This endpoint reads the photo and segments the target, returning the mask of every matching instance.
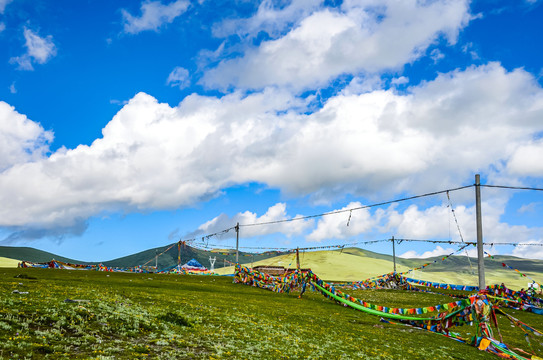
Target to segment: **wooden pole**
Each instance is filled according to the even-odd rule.
[[[299,247],[297,247],[296,252],[296,256],[297,270],[300,270],[300,266],[299,251]]]

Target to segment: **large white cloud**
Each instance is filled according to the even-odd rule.
[[[235,93],[219,98],[191,95],[175,107],[160,103],[148,94],[139,93],[103,128],[103,138],[97,139],[89,146],[81,145],[74,149],[61,149],[48,157],[34,160],[14,157],[0,175],[0,203],[11,205],[0,209],[0,226],[70,226],[104,211],[144,211],[189,206],[219,194],[220,190],[234,184],[257,182],[279,188],[290,195],[312,195],[315,200],[330,200],[346,194],[383,198],[404,191],[419,193],[462,184],[476,172],[500,168],[516,150],[543,129],[540,119],[543,114],[543,92],[531,75],[522,70],[507,72],[498,64],[494,64],[454,71],[410,89],[408,94],[400,95],[390,90],[359,94],[341,94],[332,98],[318,111],[307,114],[303,103],[288,92],[272,88],[246,95]],[[2,129],[2,136],[12,130]]]
[[[315,11],[303,19],[300,24],[281,37],[260,43],[258,47],[248,48],[241,57],[222,61],[217,67],[206,72],[202,80],[206,86],[225,88],[231,85],[246,88],[256,89],[271,85],[286,86],[297,90],[319,86],[344,73],[377,72],[401,67],[419,57],[441,35],[446,36],[450,43],[454,43],[459,30],[469,22],[469,11],[467,1],[439,1],[423,2],[412,0],[399,2],[393,1],[354,0],[344,2],[340,9],[325,9]],[[262,14],[260,10],[253,19],[259,24],[263,23]],[[247,26],[239,26],[242,32],[247,31]],[[286,12],[285,17],[289,18],[290,12]],[[300,5],[300,9],[308,9]]]
[[[141,93],[134,97],[112,120],[103,130],[103,138],[95,140],[90,146],[82,145],[74,149],[62,149],[40,161],[19,163],[0,173],[0,202],[11,205],[0,210],[5,217],[0,220],[1,226],[45,225],[68,226],[102,211],[144,211],[148,209],[174,208],[191,205],[215,193],[228,184],[239,181],[233,169],[237,162],[241,163],[250,158],[250,147],[260,140],[251,133],[264,129],[265,119],[273,120],[276,112],[289,105],[290,98],[288,94],[266,92],[243,98],[236,94],[219,99],[202,97],[195,95],[187,98],[177,107],[173,108],[165,104],[160,104],[151,96]],[[245,141],[244,136],[253,137],[252,141]],[[239,112],[245,114],[245,118],[239,118]],[[267,134],[263,133],[259,136],[264,139]],[[250,131],[251,135],[242,133]]]

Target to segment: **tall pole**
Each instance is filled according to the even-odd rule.
[[[394,236],[392,236],[392,240],[391,238],[393,249],[393,260],[394,268],[394,272],[396,272],[396,265],[395,248],[395,243]]]
[[[300,270],[300,266],[299,251],[299,247],[297,247],[296,252],[296,258],[297,270]]]
[[[158,251],[159,250],[155,249],[155,268],[157,272],[158,270]]]
[[[236,263],[239,263],[239,222],[238,222],[235,228],[236,234]]]
[[[480,175],[476,173],[475,178],[475,184],[476,206],[476,221],[477,243],[478,265],[478,271],[479,289],[481,290],[485,289],[485,280],[484,257],[483,241],[482,224],[481,205],[480,182]]]

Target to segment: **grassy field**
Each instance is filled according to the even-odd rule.
[[[339,251],[317,251],[300,254],[301,268],[310,268],[323,279],[339,281],[360,281],[372,277],[388,273],[393,270],[393,262],[389,260],[391,256],[376,257],[376,253],[369,253],[359,249],[349,249],[343,252]],[[452,257],[434,264],[407,276],[429,281],[453,284],[478,285],[477,266],[476,259],[471,259],[471,269],[466,257]],[[485,272],[486,284],[499,284],[504,283],[512,289],[526,288],[530,280],[511,270],[502,267],[500,262],[485,258]],[[295,253],[253,262],[253,266],[264,265],[269,265],[289,267],[296,267]],[[543,276],[540,270],[539,261],[535,261],[536,265],[532,265],[533,260],[528,260],[516,259],[515,265],[524,270],[530,277],[543,282]],[[430,261],[427,259],[397,259],[397,271],[402,272],[421,265]],[[216,269],[216,274],[233,274],[234,267]],[[507,262],[513,263],[513,259]]]
[[[0,269],[0,359],[42,358],[61,359],[134,359],[138,358],[169,359],[175,358],[218,359],[295,359],[312,358],[409,359],[489,359],[497,357],[439,335],[404,326],[380,323],[378,318],[338,305],[315,292],[307,292],[301,300],[295,294],[281,294],[233,283],[231,277],[163,275],[41,269]],[[452,301],[448,296],[384,290],[355,291],[353,295],[373,303],[389,306],[414,307],[439,304]],[[529,348],[520,331],[500,319],[504,341],[514,347]],[[543,328],[543,317],[534,314],[509,312],[537,328]],[[536,352],[543,353],[543,345],[533,342]],[[470,333],[475,329],[465,326],[461,332]]]

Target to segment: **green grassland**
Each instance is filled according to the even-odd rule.
[[[393,262],[391,256],[379,254],[356,248],[342,250],[309,252],[300,254],[300,264],[302,268],[310,268],[323,279],[334,281],[360,281],[372,277],[388,273],[393,270]],[[478,285],[477,266],[477,259],[471,259],[471,267],[466,256],[453,256],[443,261],[439,258],[419,259],[405,259],[397,258],[397,271],[402,272],[436,260],[438,261],[423,269],[411,273],[406,276],[429,281],[453,284]],[[513,266],[539,282],[543,283],[543,263],[539,260],[522,259],[511,257],[497,257],[493,259],[486,257],[485,261],[485,274],[486,284],[499,284],[504,283],[512,289],[526,288],[530,281],[527,277],[522,277],[516,272],[502,266],[502,261],[506,261],[508,265]],[[262,265],[284,266],[292,268],[296,266],[295,254],[292,253],[246,264],[255,266]],[[216,274],[232,274],[234,270],[233,266],[215,270]]]
[[[353,358],[362,359],[488,359],[497,357],[439,335],[401,325],[379,323],[379,318],[339,305],[310,290],[300,300],[297,293],[281,294],[233,283],[231,277],[116,273],[46,269],[0,269],[0,359],[42,359],[133,359],[142,358],[165,359],[306,359]],[[450,296],[387,290],[358,290],[351,294],[373,303],[387,306],[418,307],[451,302]],[[528,348],[521,331],[511,327],[504,318],[500,320],[504,341],[514,347]],[[506,310],[537,328],[543,328],[543,316]],[[474,333],[473,327],[464,326],[460,330],[467,336]],[[543,344],[532,341],[536,353],[543,353]]]

